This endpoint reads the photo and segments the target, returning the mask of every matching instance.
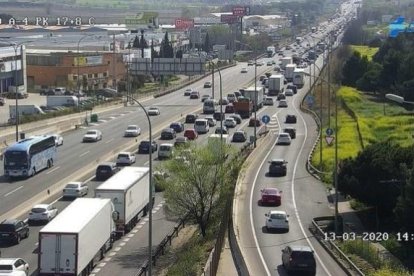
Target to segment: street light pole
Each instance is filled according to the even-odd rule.
[[[152,160],[152,127],[150,117],[147,111],[144,107],[139,101],[132,97],[131,96],[127,95],[127,101],[131,100],[138,104],[141,107],[145,114],[148,121],[149,131],[149,145],[150,143],[149,153],[149,201],[148,205],[147,210],[149,217],[148,243],[148,275],[151,276],[152,274],[152,219],[153,197],[153,176],[152,171],[153,167]]]
[[[16,118],[15,132],[15,137],[16,143],[19,139],[19,121],[18,102],[18,83],[17,64],[17,49],[19,45],[14,45],[16,46],[13,46],[15,53],[15,95],[15,108]],[[23,58],[22,48],[20,46],[21,58]],[[22,60],[21,63],[22,65]]]
[[[221,143],[223,143],[223,113],[222,96],[222,80],[221,71],[217,65],[213,62],[210,62],[211,65],[212,63],[213,71],[213,80],[214,78],[214,67],[216,68],[219,74],[219,80],[220,84],[219,88],[220,100],[219,98],[220,104],[220,129],[221,127],[220,135]],[[214,88],[214,83],[213,86]]]
[[[87,34],[89,35],[84,35],[84,36],[80,38],[77,44],[77,92],[80,93],[80,79],[79,81],[80,75],[80,44],[82,40],[88,37],[94,36],[95,35]]]
[[[257,92],[257,56],[255,52],[255,62],[254,79],[255,94],[254,111],[254,148],[256,148],[257,144],[256,145],[257,135],[257,103],[258,99]]]

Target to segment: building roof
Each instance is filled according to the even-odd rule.
[[[114,175],[95,189],[96,191],[103,190],[125,190],[136,183],[139,180],[143,178],[148,175],[149,169],[148,167],[124,167],[121,171]]]

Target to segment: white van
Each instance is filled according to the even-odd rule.
[[[172,157],[173,149],[174,148],[173,144],[167,143],[162,143],[164,144],[160,144],[158,152],[158,159],[170,158]]]
[[[58,95],[60,96],[65,94],[66,90],[66,88],[62,87],[56,87],[54,90],[54,95]]]
[[[195,129],[197,133],[201,134],[203,133],[207,133],[209,130],[209,123],[207,119],[196,119],[195,123],[194,124],[194,129]]]
[[[216,111],[215,110],[217,104],[215,100],[213,99],[208,99],[204,101],[203,106],[203,113],[206,114],[212,114]]]

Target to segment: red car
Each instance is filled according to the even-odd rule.
[[[198,138],[198,133],[194,130],[196,129],[186,129],[184,132],[184,137],[187,137],[188,140],[194,140]]]
[[[253,127],[255,124],[255,120],[253,116],[252,118],[250,118],[248,126],[251,127]],[[261,126],[261,120],[260,122],[259,118],[256,118],[256,126]]]
[[[235,111],[233,104],[230,104],[226,106],[225,109],[225,113],[234,113]]]
[[[261,190],[261,199],[259,200],[259,204],[262,205],[271,205],[280,206],[281,204],[281,195],[282,191],[280,191],[276,188],[266,188]]]

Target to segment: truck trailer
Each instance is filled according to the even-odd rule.
[[[277,96],[279,93],[283,93],[284,89],[284,76],[282,75],[271,75],[268,79],[268,96]]]
[[[38,260],[38,265],[39,275],[62,275],[69,276],[88,275],[93,270],[95,261],[102,259],[105,253],[112,247],[113,237],[115,226],[113,219],[114,211],[114,207],[110,199],[86,198],[79,198],[74,201],[55,218],[39,231]]]
[[[299,89],[303,87],[304,86],[305,78],[305,69],[301,68],[295,68],[295,69],[293,73],[293,81],[292,79],[293,84],[297,86]]]
[[[147,215],[149,204],[149,167],[125,167],[119,172],[111,177],[95,189],[95,197],[111,199],[114,205],[117,216],[115,219],[116,229],[117,236],[123,235],[134,227],[139,220],[139,214]]]
[[[79,99],[75,96],[47,96],[46,101],[46,105],[49,107],[64,106],[71,107],[75,107],[79,105]]]
[[[253,109],[253,104],[250,100],[250,99],[242,97],[239,97],[238,101],[234,102],[233,104],[235,112],[235,113],[239,114],[242,118],[248,118],[251,116]]]
[[[260,86],[261,87],[257,86],[256,88],[256,90],[254,86],[246,88],[243,89],[240,89],[241,94],[242,92],[243,97],[248,98],[253,104],[253,112],[255,109],[256,106],[258,110],[259,109],[263,106],[264,92],[264,88]],[[257,102],[256,104],[256,100],[257,98]]]
[[[293,61],[292,57],[283,57],[282,59],[281,57],[281,62],[280,66],[284,71],[285,69],[288,64],[292,64],[293,62]]]
[[[291,82],[293,79],[293,73],[296,68],[296,64],[290,64],[286,65],[285,73],[285,77],[287,81]]]

